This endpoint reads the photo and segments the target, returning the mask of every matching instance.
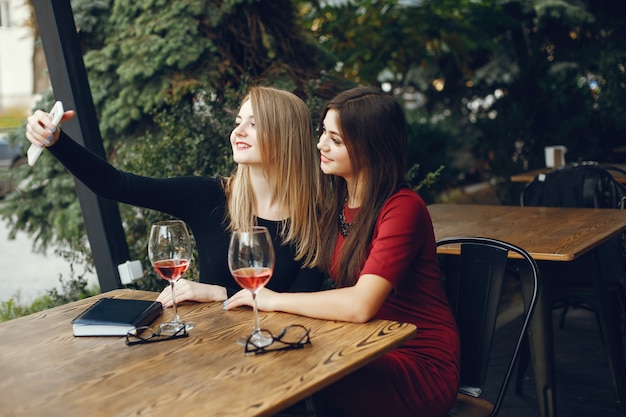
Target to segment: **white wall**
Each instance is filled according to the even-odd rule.
[[[23,0],[0,0],[0,111],[14,108],[23,109],[28,112],[33,101],[33,73],[32,58],[34,42],[31,30],[25,26],[28,16],[28,12]]]

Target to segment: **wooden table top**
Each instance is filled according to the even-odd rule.
[[[537,175],[542,174],[546,174],[555,170],[555,168],[549,168],[546,167],[538,169],[529,171],[514,175],[510,177],[511,182],[518,182],[527,183],[533,181]],[[626,184],[626,177],[623,173],[616,171],[610,171],[611,173],[617,181],[623,184]],[[617,164],[609,163],[608,166],[614,166],[621,169],[626,170],[626,164]],[[599,164],[600,167],[604,164]]]
[[[458,204],[436,204],[427,206],[433,222],[436,239],[458,236],[471,236],[495,238],[520,246],[530,253],[535,260],[570,261],[595,248],[626,229],[626,210],[606,209],[534,207]],[[458,248],[445,246],[438,249],[439,253],[458,253]]]
[[[244,355],[243,348],[234,341],[252,330],[253,316],[251,309],[224,312],[221,303],[184,303],[178,307],[181,318],[197,323],[189,337],[145,345],[127,346],[123,337],[73,337],[71,320],[100,297],[155,299],[156,293],[125,289],[110,292],[0,324],[2,351],[0,358],[0,415],[13,416],[200,416],[264,416],[271,415],[303,399],[369,362],[415,335],[416,327],[410,324],[376,320],[363,324],[319,320],[283,313],[260,313],[261,326],[277,333],[288,324],[301,324],[310,328],[312,345],[299,350],[268,353],[264,355]],[[168,308],[152,326],[171,318],[172,310]]]

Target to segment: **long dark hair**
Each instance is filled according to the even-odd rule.
[[[322,266],[329,270],[335,270],[337,284],[341,287],[353,285],[356,281],[364,264],[378,215],[384,203],[404,182],[406,169],[407,135],[406,119],[402,108],[394,98],[378,89],[369,87],[358,87],[340,93],[327,104],[323,110],[319,130],[321,134],[322,124],[328,110],[333,109],[337,111],[339,132],[346,147],[353,169],[354,178],[358,178],[365,183],[358,185],[364,191],[359,212],[351,222],[350,230],[338,258],[336,268],[333,264],[334,250],[336,244],[338,219],[348,194],[345,180],[341,177],[330,175],[322,175],[322,194],[326,199],[323,204],[322,225],[328,225],[332,228],[322,236]]]

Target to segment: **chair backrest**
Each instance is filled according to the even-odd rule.
[[[520,198],[520,205],[526,206],[598,208],[626,209],[626,185],[619,182],[613,177],[612,173],[618,172],[626,177],[626,171],[619,167],[608,165],[601,165],[596,162],[586,162],[579,165],[559,169],[547,174],[540,174],[531,182],[527,184]],[[611,240],[598,254],[605,266],[610,266],[612,272],[604,275],[615,281],[622,281],[626,272],[626,234],[621,234],[621,236]],[[615,262],[616,258],[620,262]]]
[[[527,263],[532,274],[532,295],[526,303],[518,337],[495,401],[493,415],[497,413],[512,375],[529,322],[535,308],[538,288],[538,270],[536,262],[525,250],[509,243],[494,239],[478,237],[451,237],[437,241],[437,246],[461,244],[461,252],[458,265],[454,272],[444,269],[445,288],[459,329],[461,344],[461,377],[460,392],[473,397],[479,397],[484,389],[496,325],[502,289],[509,252],[515,252]]]
[[[626,186],[615,180],[610,171],[618,171],[626,174],[622,169],[612,166],[603,166],[592,164],[584,164],[562,168],[546,174],[540,174],[531,182],[527,184],[521,195],[520,202],[522,206],[567,207],[596,208],[624,208],[626,197]]]

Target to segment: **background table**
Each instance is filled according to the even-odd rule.
[[[474,236],[495,238],[509,242],[526,249],[539,263],[541,273],[541,262],[566,262],[573,261],[590,252],[626,230],[626,210],[599,209],[559,208],[454,204],[435,204],[428,207],[433,222],[436,239],[457,236]],[[552,322],[552,305],[546,295],[549,291],[550,280],[540,277],[540,288],[537,307],[530,326],[532,361],[540,416],[556,416],[556,386],[554,374],[554,352]],[[444,254],[459,254],[459,247],[442,247],[438,252]],[[599,292],[603,289],[601,273],[592,276]],[[528,290],[524,284],[528,278],[522,277],[522,289],[528,297]]]
[[[555,170],[555,168],[549,168],[545,167],[543,168],[537,169],[529,171],[514,175],[510,177],[511,182],[524,183],[528,183],[534,180],[537,175],[542,174],[546,174]],[[626,176],[622,173],[618,171],[611,170],[609,171],[617,181],[623,184],[626,184]],[[600,163],[598,166],[602,167],[604,165],[609,166],[613,166],[621,169],[626,171],[626,164],[615,164],[611,163],[605,164]],[[572,166],[570,163],[566,167]]]
[[[251,309],[223,312],[222,303],[183,303],[178,307],[182,319],[196,322],[196,327],[190,331],[190,337],[144,345],[126,346],[123,337],[73,337],[71,320],[100,297],[156,299],[157,293],[129,290],[117,290],[0,324],[0,336],[2,351],[0,358],[0,416],[200,416],[268,416],[292,405],[369,362],[412,337],[416,331],[415,325],[378,320],[363,324],[319,320],[283,313],[260,313],[261,326],[277,333],[288,324],[301,324],[310,328],[312,345],[302,349],[256,355],[244,355],[243,348],[234,341],[252,330],[253,315]],[[155,325],[170,318],[172,310],[166,309]]]

